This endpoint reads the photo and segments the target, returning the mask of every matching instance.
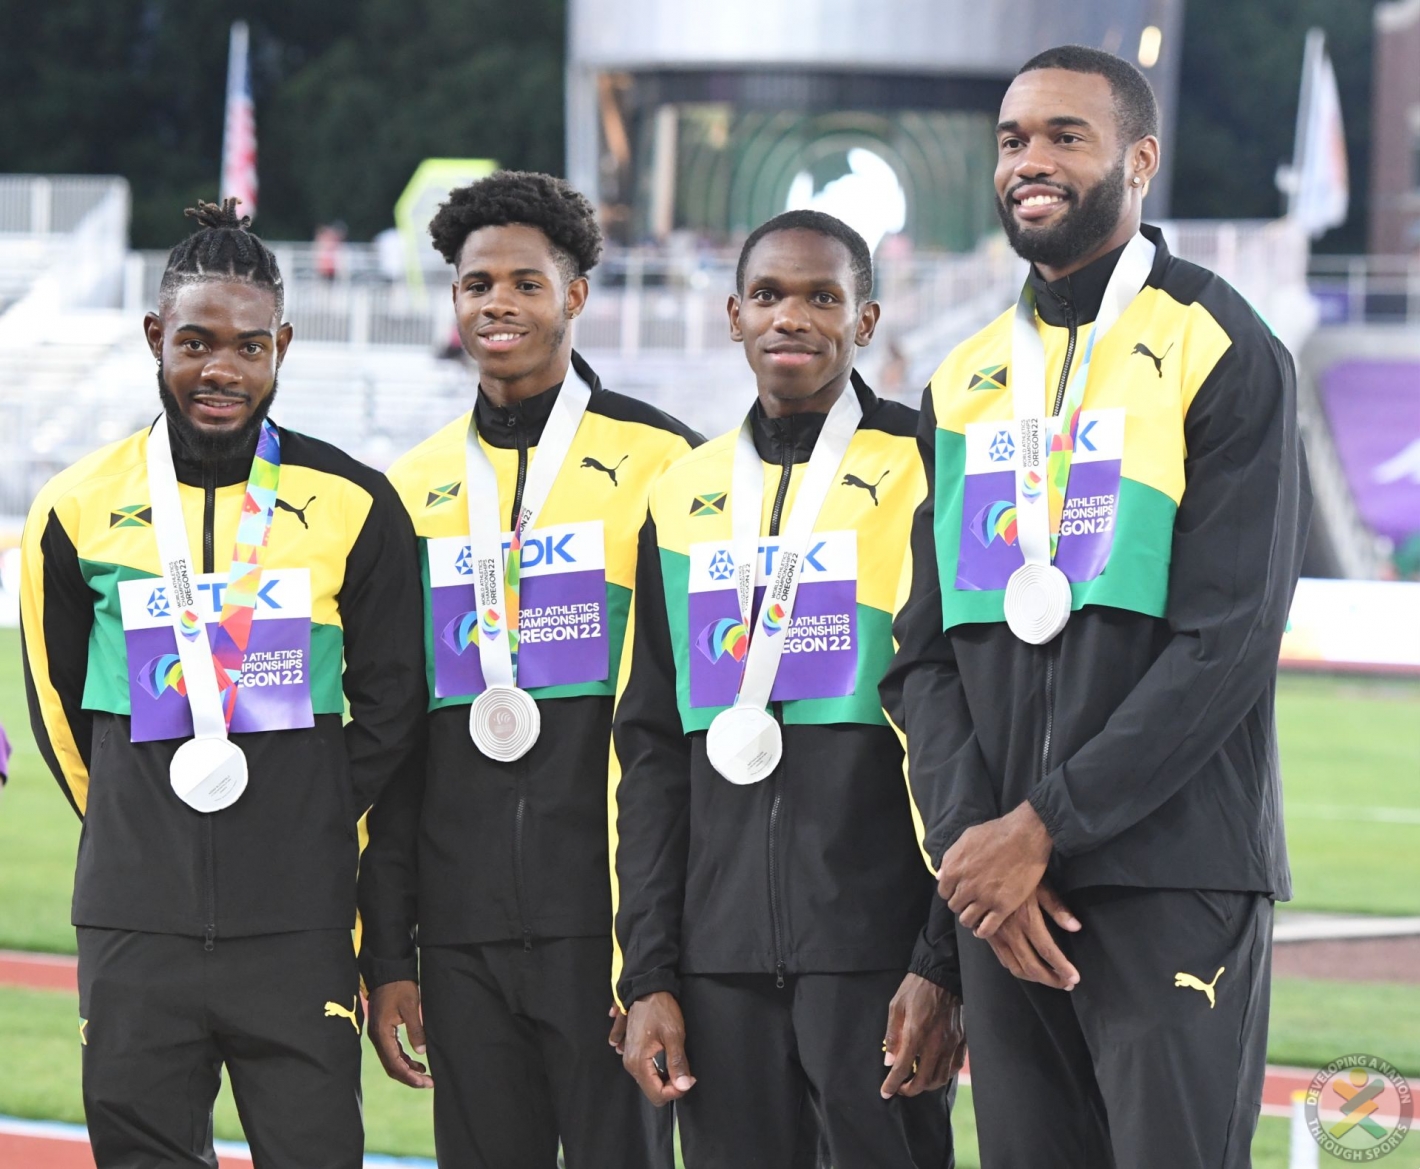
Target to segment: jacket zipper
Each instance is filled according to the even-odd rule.
[[[513,851],[515,898],[524,951],[532,952],[532,930],[526,914],[525,886],[523,856],[523,835],[526,812],[526,795],[524,790],[526,771],[523,765],[518,765],[518,783],[519,793],[514,816]],[[510,413],[508,425],[516,431],[518,462],[514,496],[510,519],[510,529],[516,528],[524,494],[528,464],[528,443],[526,430],[518,413]]]
[[[1058,637],[1045,647],[1045,722],[1042,751],[1041,780],[1049,773],[1049,761],[1053,735],[1053,725],[1056,665],[1059,654]],[[1069,331],[1066,352],[1051,416],[1058,416],[1062,408],[1077,344],[1078,327],[1073,302],[1057,297],[1066,316]]]
[[[786,968],[783,949],[783,933],[779,894],[778,851],[778,829],[782,796],[782,789],[779,771],[777,768],[771,780],[775,786],[768,824],[768,874],[772,933],[775,956],[775,988],[784,989]],[[789,435],[783,439],[783,451],[781,463],[781,476],[771,515],[769,534],[773,538],[779,535],[783,509],[793,471],[792,422],[788,424]],[[774,715],[782,724],[782,705],[774,702]]]
[[[204,950],[209,952],[213,951],[216,934],[216,911],[215,834],[214,815],[204,815],[203,840],[205,879],[205,914],[207,922],[204,932]],[[215,572],[215,529],[216,473],[215,467],[203,466],[204,501],[203,522],[203,573]]]

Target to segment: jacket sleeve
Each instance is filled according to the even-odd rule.
[[[901,607],[892,626],[898,650],[879,690],[884,709],[906,739],[910,790],[922,821],[923,848],[930,868],[938,869],[944,852],[966,828],[1001,815],[975,732],[950,635],[943,631],[942,602],[934,538],[935,448],[936,422],[930,387],[924,396],[917,437],[927,479],[927,494],[914,516],[911,535],[911,584],[906,603]]]
[[[21,618],[25,682],[32,730],[41,753],[76,813],[82,818],[87,802],[93,723],[91,715],[81,707],[88,665],[88,643],[94,619],[94,597],[82,574],[74,541],[44,495],[28,517],[22,540]]]
[[[1295,373],[1289,353],[1252,314],[1199,388],[1185,419],[1185,488],[1175,520],[1166,617],[1171,635],[1160,655],[1098,735],[1046,776],[1029,798],[1062,856],[1095,848],[1141,820],[1177,792],[1223,744],[1275,678],[1280,644],[1301,562],[1310,515],[1311,496],[1296,416]]]
[[[681,923],[689,842],[691,745],[683,730],[676,698],[677,681],[654,521],[649,515],[640,533],[632,623],[630,668],[612,726],[618,767],[612,768],[609,804],[615,907],[614,929],[618,967],[613,977],[618,1000],[626,1009],[639,998],[658,991],[678,992]]]
[[[344,582],[337,599],[344,633],[344,691],[349,705],[349,720],[345,726],[345,744],[357,816],[364,813],[416,748],[423,730],[427,696],[423,656],[422,619],[423,610],[416,546],[411,521],[393,489],[383,476],[375,476],[369,486],[373,500],[364,522],[348,553]]]
[[[422,748],[410,754],[370,810],[367,823],[369,839],[360,861],[358,884],[358,903],[362,926],[359,959],[360,972],[368,991],[393,981],[417,981],[418,867],[417,843],[425,786],[426,751]]]

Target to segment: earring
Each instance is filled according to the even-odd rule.
[[[1138,176],[1134,176],[1131,181],[1133,186],[1138,187],[1140,184],[1140,180]]]

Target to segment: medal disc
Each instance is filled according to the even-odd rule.
[[[751,705],[730,707],[716,716],[707,733],[706,743],[708,758],[715,770],[731,783],[745,785],[760,782],[771,774],[782,757],[782,730],[777,720],[764,709]]]
[[[469,719],[470,733],[474,743],[485,756],[500,762],[511,762],[524,756],[537,741],[540,731],[540,711],[535,701],[527,692],[512,686],[492,686],[477,696],[471,706]]]
[[[246,789],[248,778],[247,760],[240,747],[223,737],[198,737],[183,743],[175,754],[170,765],[170,783],[176,795],[196,811],[210,813],[225,809],[237,801]]]
[[[1045,644],[1062,631],[1070,617],[1072,598],[1069,580],[1061,570],[1052,565],[1028,563],[1014,570],[1008,581],[1004,601],[1005,618],[1009,628],[1020,639],[1030,644]]]

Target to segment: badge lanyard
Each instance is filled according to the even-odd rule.
[[[1081,410],[1095,347],[1145,285],[1153,264],[1156,248],[1143,234],[1135,234],[1118,259],[1058,416],[1047,416],[1044,344],[1037,327],[1035,293],[1028,282],[1023,289],[1014,313],[1010,373],[1019,463],[1015,486],[1018,538],[1025,564],[1013,574],[1007,589],[1007,621],[1020,638],[1038,645],[1051,639],[1065,626],[1070,610],[1069,582],[1053,565],[1076,444]]]
[[[237,684],[248,642],[275,505],[281,461],[278,431],[269,421],[263,422],[250,472],[219,621],[220,658],[214,654],[206,624],[198,610],[196,582],[178,486],[166,416],[155,423],[148,440],[147,467],[155,535],[168,586],[173,628],[195,735],[177,750],[169,774],[177,794],[199,811],[216,811],[233,803],[246,786],[246,765],[240,749],[228,741],[229,723],[235,707]]]
[[[590,388],[570,366],[527,472],[520,512],[514,519],[506,564],[503,558],[501,518],[496,472],[478,440],[475,417],[471,415],[466,440],[466,500],[474,574],[478,649],[486,690],[478,696],[470,713],[470,728],[476,743],[490,757],[509,760],[522,756],[537,739],[537,705],[516,687],[519,613],[518,609],[522,535],[532,530],[568,454],[590,399]],[[513,742],[500,745],[496,726],[500,722],[516,735]],[[522,724],[529,718],[535,721],[530,731]]]
[[[715,718],[706,742],[711,763],[732,783],[753,783],[770,774],[782,753],[778,723],[766,713],[792,619],[804,555],[823,505],[863,414],[852,385],[846,386],[825,419],[785,529],[757,622],[752,619],[758,561],[764,491],[764,469],[753,440],[753,413],[742,424],[735,449],[730,506],[738,606],[750,642],[734,705]]]

